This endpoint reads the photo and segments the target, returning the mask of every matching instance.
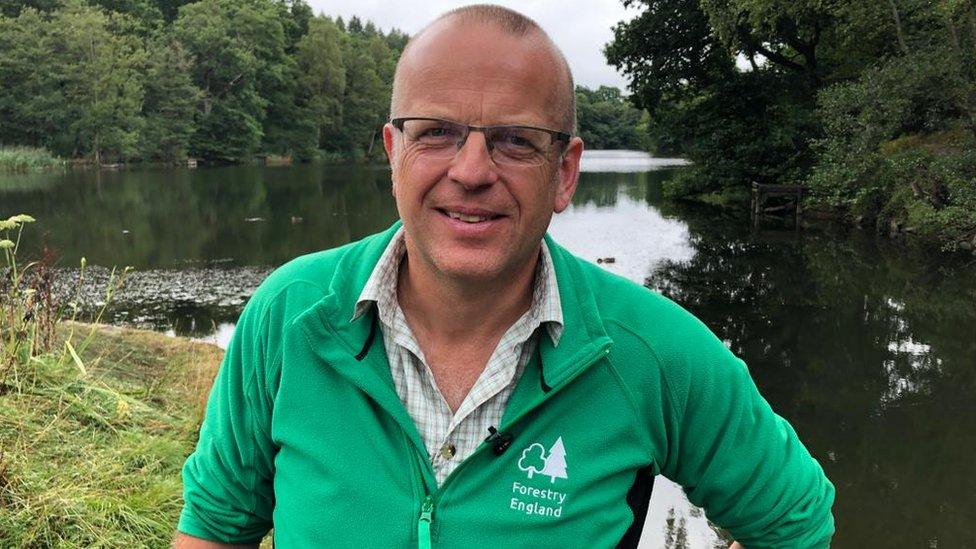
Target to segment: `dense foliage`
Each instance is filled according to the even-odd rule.
[[[305,159],[320,153],[349,158],[381,153],[383,147],[370,146],[387,113],[393,69],[408,37],[395,29],[386,34],[356,18],[347,22],[314,15],[304,0],[200,0],[192,3],[170,0],[109,0],[0,1],[0,125],[0,144],[43,147],[62,157],[87,157],[97,163],[131,160],[179,161],[188,156],[213,161],[236,162],[264,153]]]
[[[675,196],[744,191],[752,182],[808,185],[815,202],[885,228],[906,227],[940,236],[950,247],[976,233],[976,170],[971,157],[976,141],[976,4],[962,0],[890,0],[878,2],[802,0],[624,0],[625,4],[642,10],[633,20],[619,23],[605,52],[609,61],[630,77],[631,100],[649,112],[648,130],[657,147],[689,157],[696,165],[668,189]]]
[[[594,91],[582,86],[576,86],[576,101],[579,135],[584,141],[587,149],[614,149],[647,150],[651,148],[650,137],[646,129],[647,121],[645,113],[631,104],[616,87],[601,86]]]

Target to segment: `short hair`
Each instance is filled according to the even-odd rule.
[[[564,93],[566,94],[567,104],[560,123],[560,130],[575,135],[577,119],[576,115],[575,86],[571,70],[565,57],[546,32],[532,19],[514,10],[502,6],[487,4],[476,4],[457,8],[444,13],[425,26],[408,41],[397,63],[393,83],[390,108],[390,117],[396,116],[395,109],[398,102],[401,61],[405,58],[413,43],[436,23],[453,18],[463,22],[492,25],[514,37],[524,38],[536,33],[541,36],[562,67],[566,78]]]

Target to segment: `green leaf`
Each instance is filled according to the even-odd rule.
[[[71,356],[75,364],[83,375],[87,376],[87,371],[82,360],[75,350],[70,341],[66,341],[66,348]]]

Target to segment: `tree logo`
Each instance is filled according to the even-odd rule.
[[[538,443],[533,443],[523,451],[518,463],[519,469],[527,473],[527,478],[532,479],[534,474],[542,474],[550,477],[550,482],[554,483],[556,478],[567,478],[567,465],[565,457],[566,451],[561,437],[559,437],[548,451],[548,456],[543,445]]]

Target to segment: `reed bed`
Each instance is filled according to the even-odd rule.
[[[0,147],[0,172],[26,172],[63,167],[66,163],[45,149],[41,148],[18,146],[11,147]]]

